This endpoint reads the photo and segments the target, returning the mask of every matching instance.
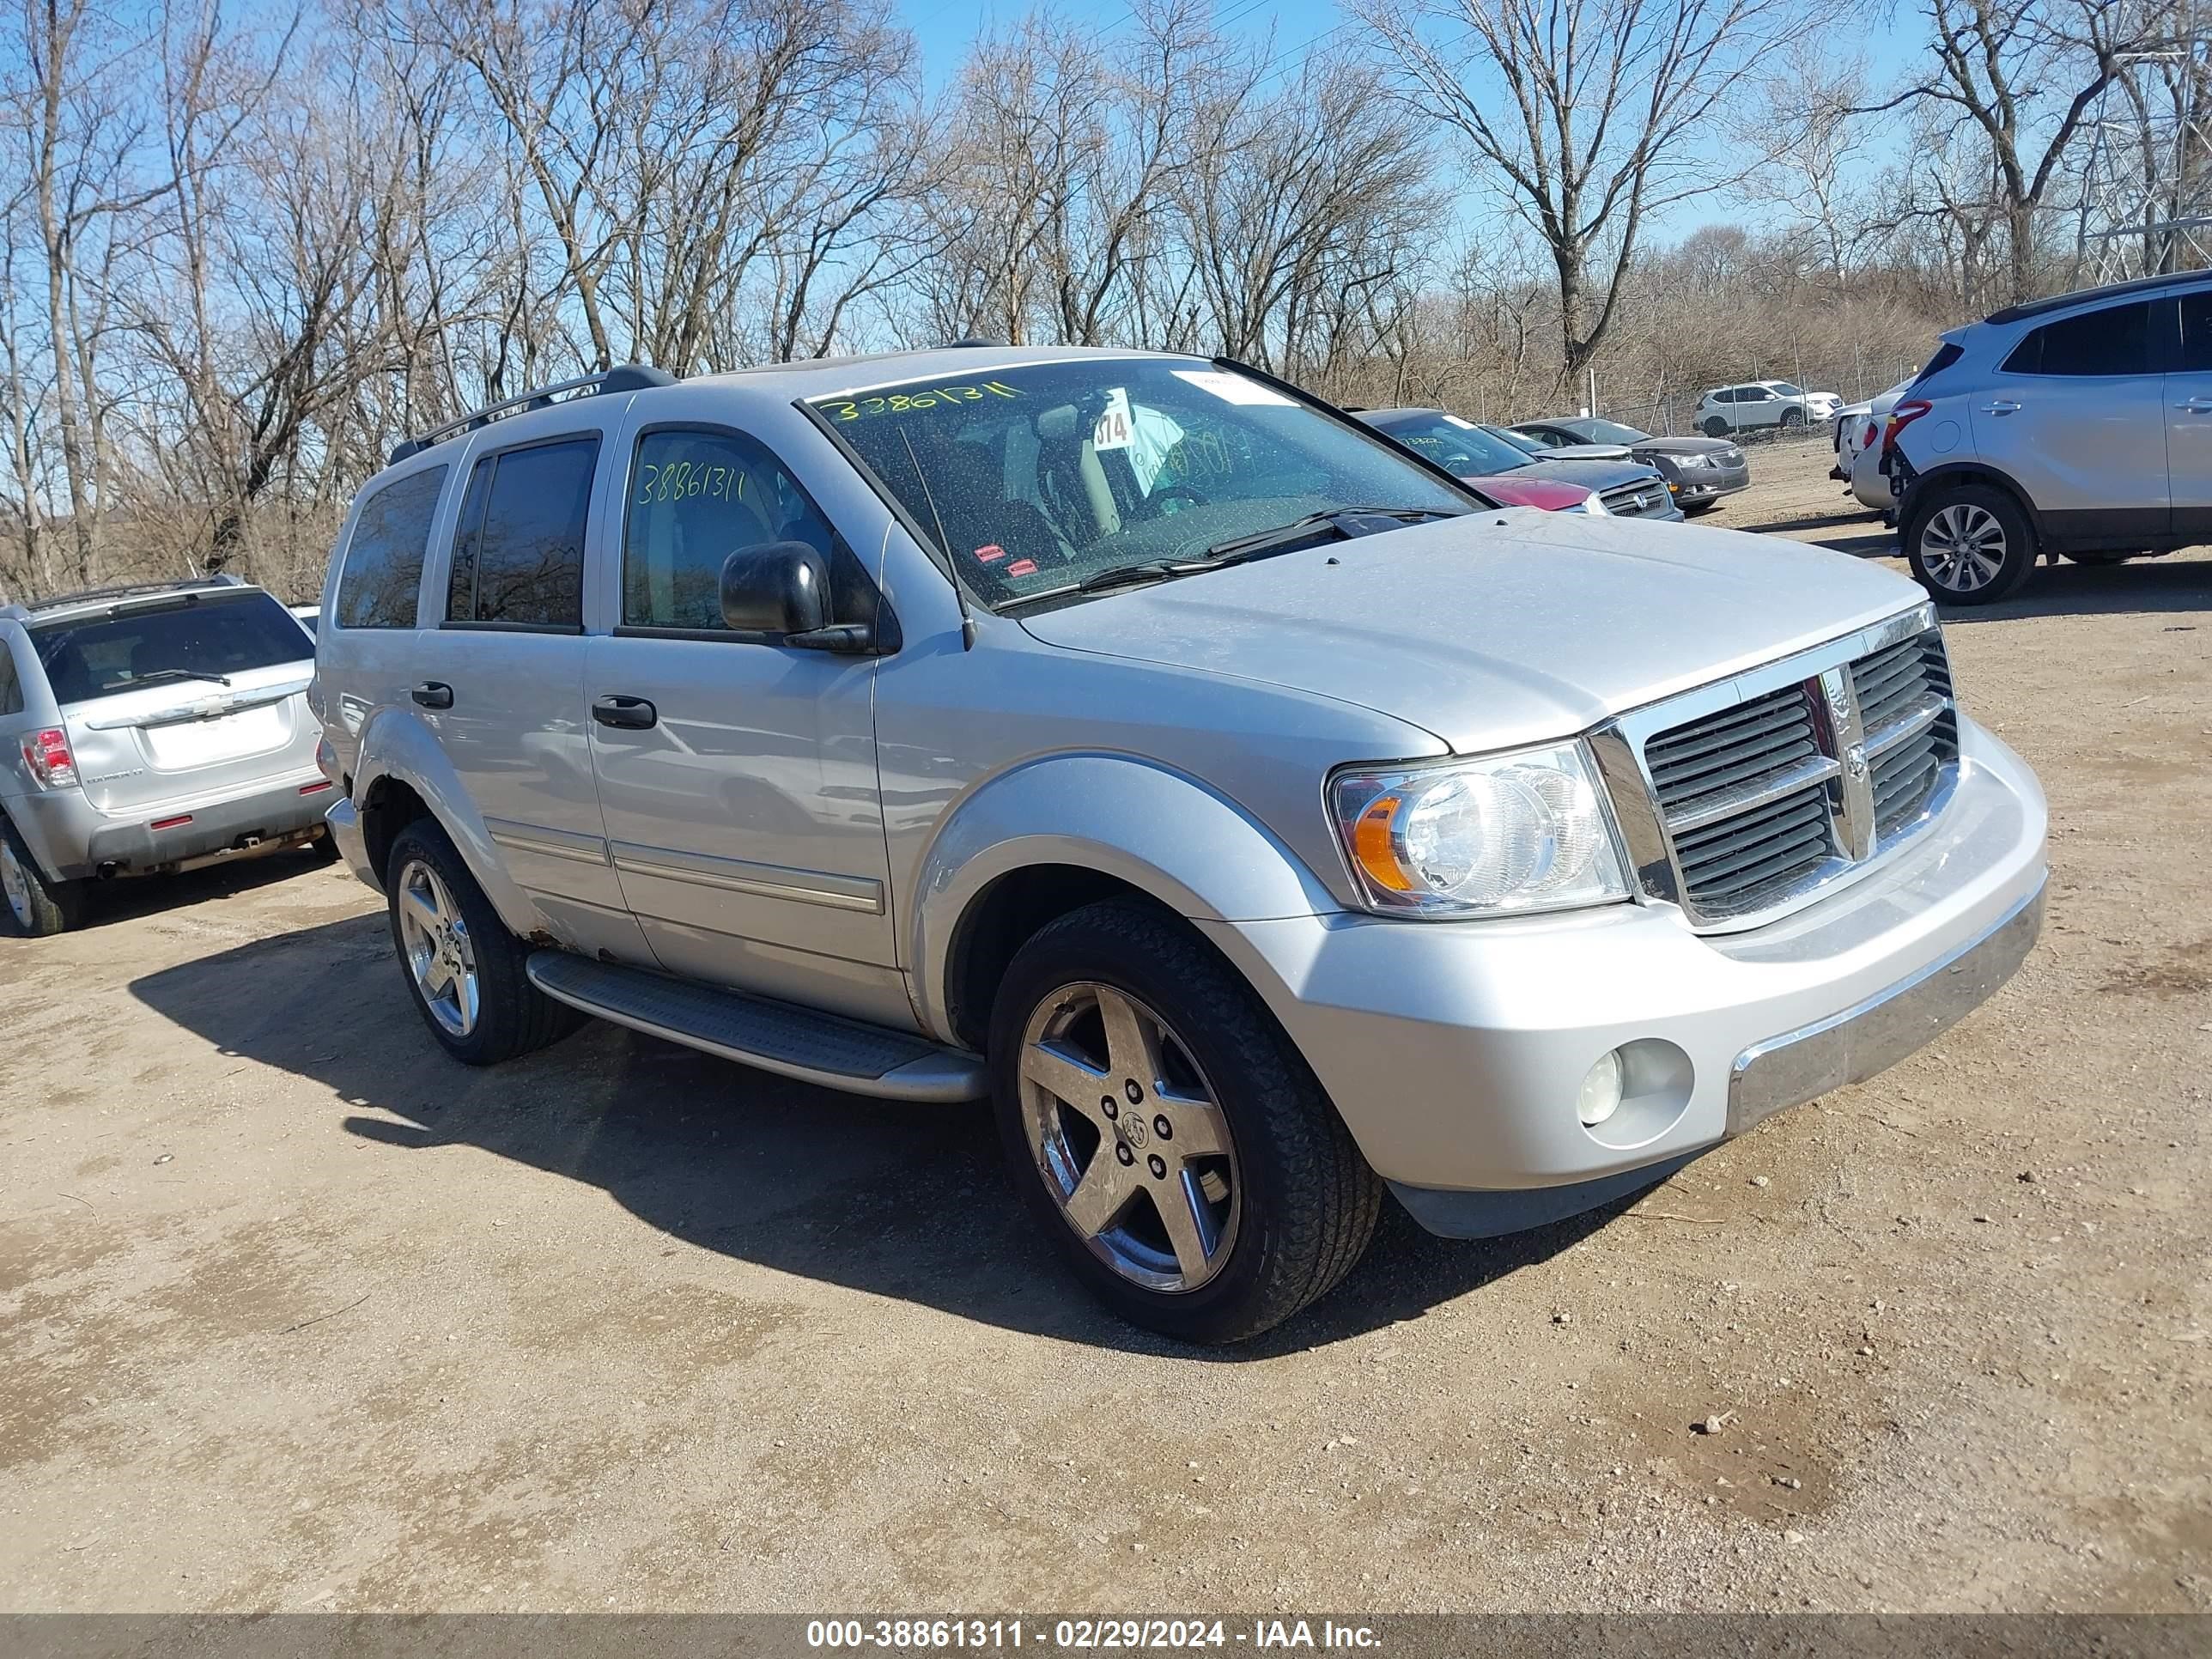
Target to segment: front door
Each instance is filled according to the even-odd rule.
[[[586,730],[582,596],[586,545],[604,433],[578,421],[579,428],[475,454],[455,526],[440,620],[416,637],[420,682],[408,689],[481,817],[505,868],[570,947],[637,960],[645,951],[607,857]]]
[[[911,1008],[896,960],[872,716],[874,659],[787,647],[769,637],[733,634],[720,620],[720,571],[730,553],[774,540],[808,541],[832,561],[834,605],[845,620],[873,586],[799,483],[759,441],[735,429],[704,425],[649,426],[635,434],[625,472],[617,628],[592,641],[587,672],[591,743],[609,846],[625,899],[661,964],[671,971],[888,1023],[912,1024]]]
[[[2165,376],[2166,447],[2175,536],[2185,544],[2212,542],[2212,286],[2179,295],[2179,341],[2175,368]]]
[[[2055,542],[2111,545],[2138,536],[2147,546],[2169,534],[2171,516],[2164,412],[2165,379],[2154,356],[2155,301],[2136,300],[2045,323],[2025,335],[1968,407],[1975,451],[2020,483]]]

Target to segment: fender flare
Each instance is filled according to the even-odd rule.
[[[387,779],[408,786],[424,800],[434,819],[454,843],[470,872],[508,928],[520,939],[549,933],[546,919],[507,873],[479,813],[434,733],[413,712],[388,705],[374,712],[361,730],[353,776],[352,803],[366,820],[366,804],[374,784]]]
[[[975,904],[1001,878],[1037,866],[1073,866],[1120,879],[1193,921],[1231,922],[1332,913],[1342,908],[1336,897],[1285,845],[1245,810],[1196,779],[1146,759],[1109,752],[1078,752],[1032,759],[977,784],[942,818],[913,873],[908,957],[915,1005],[927,1028],[943,1036],[953,1030],[949,967]]]
[[[1978,459],[1960,459],[1944,462],[1924,471],[1916,471],[1910,493],[1895,502],[1901,544],[1915,514],[1929,491],[1954,482],[1984,482],[2010,495],[2025,518],[2039,546],[2046,538],[2039,515],[2024,489],[2000,467]]]

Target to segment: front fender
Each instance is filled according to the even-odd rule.
[[[458,848],[471,873],[510,931],[522,939],[550,932],[546,919],[520,886],[510,878],[479,813],[434,732],[411,710],[389,706],[374,711],[361,729],[351,798],[357,811],[364,812],[374,786],[383,779],[406,785],[418,793]]]
[[[1093,870],[1127,883],[1182,915],[1200,921],[1237,921],[1325,914],[1342,908],[1326,886],[1277,838],[1242,808],[1191,776],[1127,756],[1083,752],[1030,761],[979,784],[944,816],[915,872],[908,953],[915,1001],[927,1028],[942,1035],[952,1031],[947,969],[963,916],[994,881],[1020,869],[1058,865]]]

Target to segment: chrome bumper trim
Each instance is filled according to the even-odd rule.
[[[1806,1027],[1755,1043],[1737,1056],[1731,1071],[1726,1133],[1737,1135],[1776,1112],[1873,1076],[1934,1040],[1993,994],[2019,969],[2040,933],[2046,887],[2039,884],[2035,893],[1962,949],[1847,1009]]]

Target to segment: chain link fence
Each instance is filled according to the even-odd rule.
[[[1709,432],[1709,422],[1723,417],[1723,405],[1702,408],[1706,392],[1764,381],[1786,383],[1808,393],[1832,392],[1844,406],[1864,402],[1913,376],[1921,366],[1920,360],[1869,351],[1856,353],[1840,362],[1753,366],[1738,380],[1713,380],[1694,386],[1669,387],[1641,399],[1628,386],[1608,386],[1601,374],[1583,392],[1585,411],[1659,435],[1691,435]],[[1773,422],[1774,405],[1768,405],[1761,424],[1729,425],[1718,434],[1744,443],[1832,441],[1832,422],[1817,419],[1788,426]],[[1546,410],[1516,418],[1537,418],[1559,411]]]

